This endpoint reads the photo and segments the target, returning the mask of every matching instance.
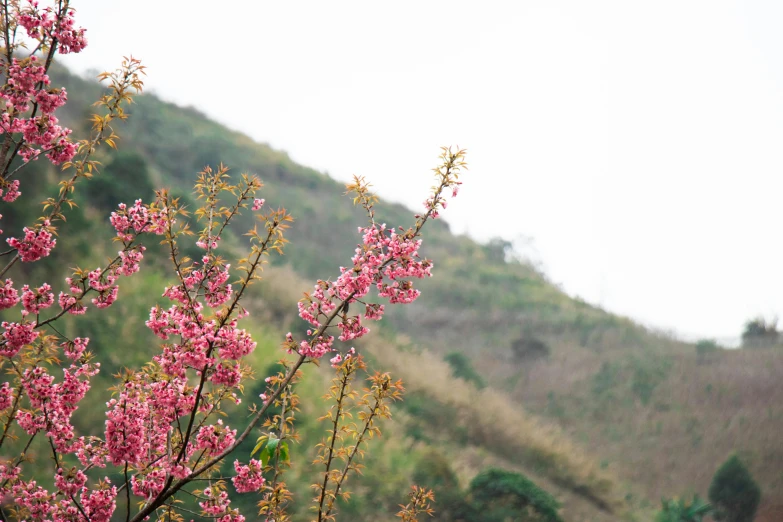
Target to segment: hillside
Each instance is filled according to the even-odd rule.
[[[426,231],[424,253],[435,261],[435,277],[420,284],[423,295],[413,306],[396,308],[359,349],[366,350],[376,365],[403,379],[410,393],[380,447],[375,448],[362,482],[356,481],[355,505],[344,508],[358,520],[383,517],[379,505],[393,509],[411,477],[437,482],[443,473],[455,479],[456,496],[480,470],[493,466],[524,472],[563,502],[565,520],[648,520],[660,497],[706,492],[713,471],[731,451],[739,451],[762,486],[766,510],[783,502],[783,446],[778,442],[783,423],[783,351],[759,349],[698,355],[693,346],[655,335],[629,321],[567,296],[530,265],[507,258],[502,241],[481,245],[467,237],[453,235],[444,221],[437,221]],[[111,250],[106,217],[119,200],[151,197],[155,187],[165,186],[188,200],[194,175],[206,165],[226,164],[235,173],[257,173],[265,183],[264,197],[270,205],[286,207],[296,218],[285,255],[268,270],[266,281],[251,295],[249,308],[259,320],[254,332],[261,345],[253,360],[260,372],[281,355],[277,347],[283,333],[307,328],[296,316],[296,301],[316,278],[333,277],[352,253],[363,216],[343,195],[344,186],[327,176],[292,162],[287,155],[215,123],[194,109],[178,107],[147,95],[138,98],[127,123],[116,129],[121,138],[119,152],[102,152],[103,172],[83,190],[80,207],[71,212],[58,253],[35,270],[67,273],[62,262],[77,259],[99,260]],[[158,297],[168,277],[164,263],[153,263],[150,270],[124,288],[122,336],[90,316],[78,320],[80,331],[87,329],[99,347],[102,341],[115,367],[143,362],[149,353],[136,352],[130,362],[110,353],[125,353],[129,344],[152,338],[143,326],[152,295]],[[65,85],[71,98],[61,119],[79,129],[101,87],[58,70],[53,83]],[[56,181],[56,173],[37,164],[28,172],[37,179],[36,189],[23,194],[27,205],[38,200]],[[382,201],[378,207],[378,220],[396,224],[409,224],[413,211]],[[300,393],[313,398],[322,395],[329,372],[310,370]],[[443,358],[455,352],[466,356],[476,378],[458,379]],[[309,421],[303,422],[304,448],[319,435],[319,427]],[[11,213],[3,219],[9,229],[29,222],[29,215]],[[78,418],[83,426],[103,422],[97,407]],[[306,478],[300,478],[296,491],[308,498]],[[242,239],[234,235],[225,239],[228,251]],[[426,175],[432,165],[411,166]],[[239,224],[237,231],[250,228],[250,221]],[[433,466],[447,471],[429,473]]]

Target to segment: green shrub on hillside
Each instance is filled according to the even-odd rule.
[[[551,353],[551,349],[547,343],[536,336],[526,333],[521,337],[512,342],[511,348],[514,359],[519,362],[530,362],[541,359],[545,359],[549,357]]]
[[[498,469],[490,468],[477,475],[470,484],[470,492],[474,505],[475,511],[475,522],[504,522],[508,520],[538,522],[563,522],[558,513],[560,505],[555,498],[521,474]]]
[[[715,520],[726,522],[751,522],[760,503],[761,493],[759,486],[752,477],[748,469],[736,455],[732,455],[719,468],[713,477],[708,493],[710,501],[715,505]]]
[[[757,317],[746,322],[742,336],[742,347],[767,347],[778,343],[780,335],[780,333],[777,329],[777,319],[768,321],[762,317]]]
[[[592,377],[592,391],[593,395],[600,398],[611,394],[612,390],[619,382],[619,376],[620,368],[618,363],[614,362],[605,361],[598,372]]]
[[[483,379],[473,367],[469,358],[461,352],[450,352],[443,358],[451,367],[452,375],[456,378],[462,379],[475,385],[479,389],[483,389],[486,385]]]
[[[721,351],[721,347],[720,347],[715,340],[709,339],[700,339],[695,346],[696,354],[700,360],[704,359],[717,352]]]
[[[643,360],[634,358],[632,361],[633,373],[631,385],[632,392],[639,398],[643,405],[648,405],[656,387],[668,377],[669,371],[671,364],[669,360],[665,359],[652,358],[648,360]]]

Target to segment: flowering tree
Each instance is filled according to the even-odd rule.
[[[328,394],[332,406],[324,418],[330,433],[317,448],[314,519],[334,520],[336,499],[345,496],[345,478],[357,469],[367,441],[379,432],[378,421],[390,416],[389,404],[401,398],[403,384],[384,373],[373,374],[363,394],[355,389],[354,380],[366,372],[365,362],[351,349],[341,355],[336,350],[332,327],[344,343],[368,334],[367,321],[381,321],[385,304],[410,303],[420,295],[411,281],[431,276],[432,262],[419,257],[422,228],[446,206],[446,195],[457,196],[465,151],[444,148],[432,192],[409,228],[388,226],[375,222],[374,197],[364,179],[356,177],[347,187],[368,217],[350,264],[333,280],[319,280],[299,303],[299,316],[311,325],[304,339],[287,333],[281,347],[292,356],[279,374],[266,376],[266,387],[243,427],[231,428],[219,418],[225,402],[239,404],[242,384],[252,373],[243,360],[257,345],[239,322],[250,314],[241,304],[249,286],[258,280],[267,256],[282,252],[291,217],[284,209],[270,210],[259,196],[263,183],[252,175],[233,181],[224,167],[202,170],[194,187],[201,207],[191,212],[167,191],[158,191],[154,202],[123,204],[108,218],[121,249],[105,266],[90,270],[75,269],[62,288],[51,282],[15,282],[13,268],[48,257],[57,244],[55,236],[78,183],[98,171],[94,153],[99,145],[117,146],[111,123],[126,118],[124,108],[142,87],[143,66],[129,57],[117,71],[100,75],[109,84],[89,138],[74,143],[69,130],[58,125],[56,110],[68,100],[64,89],[51,87],[48,72],[56,53],[80,52],[86,45],[84,30],[76,26],[69,0],[42,8],[37,1],[5,0],[0,7],[4,54],[0,61],[5,79],[0,95],[5,100],[0,125],[0,197],[11,204],[20,194],[25,166],[43,156],[66,173],[57,194],[45,200],[40,219],[6,240],[10,249],[0,254],[7,259],[1,270],[0,310],[16,319],[2,322],[0,365],[5,377],[0,388],[0,497],[3,519],[105,521],[114,517],[136,522],[152,517],[174,521],[190,515],[227,522],[245,520],[230,504],[227,478],[238,493],[258,493],[260,514],[267,520],[284,521],[291,495],[282,479],[289,464],[288,441],[297,439],[294,418],[299,400],[295,390],[302,364],[328,357],[337,374]],[[153,306],[146,325],[162,342],[149,364],[123,374],[106,403],[106,420],[103,432],[79,434],[70,421],[100,368],[86,337],[65,337],[54,325],[67,314],[104,313],[118,299],[120,282],[140,270],[148,235],[165,245],[175,279],[163,292],[168,307]],[[249,232],[248,253],[232,267],[218,252],[222,235],[241,212],[254,212],[260,224]],[[431,510],[432,493],[415,486],[398,516],[407,521]],[[222,476],[220,466],[253,432],[261,432],[252,455],[235,455],[232,476]],[[51,455],[32,464],[27,452],[35,438],[45,439]],[[49,465],[54,486],[44,488],[32,476]],[[191,240],[201,251],[199,259],[188,259],[181,250]],[[20,440],[22,453],[13,457],[1,449],[12,440]],[[123,477],[119,484],[106,477],[112,469]]]

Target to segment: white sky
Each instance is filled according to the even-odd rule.
[[[654,327],[675,330],[683,336],[737,337],[749,316],[783,313],[783,243],[778,236],[783,218],[783,31],[783,3],[772,1],[510,1],[506,2],[412,1],[381,2],[144,0],[72,0],[91,43],[85,52],[64,61],[78,71],[113,68],[130,52],[148,65],[148,90],[178,104],[194,106],[223,123],[288,152],[294,160],[344,180],[356,173],[370,177],[381,196],[420,208],[441,145],[457,144],[468,149],[470,166],[462,192],[445,214],[454,229],[480,239],[532,237],[547,274],[568,292]]]

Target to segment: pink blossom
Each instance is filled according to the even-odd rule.
[[[135,201],[133,206],[129,210],[126,204],[120,203],[117,211],[111,213],[110,221],[117,232],[120,239],[127,243],[133,240],[137,234],[148,231],[152,231],[153,227],[153,217],[159,222],[155,228],[156,233],[163,233],[157,231],[160,226],[165,224],[160,222],[160,214],[150,213],[149,209],[139,200]]]
[[[265,480],[262,474],[263,466],[259,460],[251,459],[248,465],[241,465],[239,461],[235,459],[234,468],[236,472],[236,476],[231,479],[238,493],[245,493],[258,491],[264,483]]]
[[[81,338],[77,337],[72,341],[68,341],[64,342],[60,345],[63,348],[65,356],[72,360],[77,360],[81,357],[85,350],[90,340],[89,338]]]
[[[299,354],[307,357],[318,358],[332,351],[332,347],[334,339],[334,336],[319,336],[312,344],[307,341],[301,341],[298,350]]]
[[[379,320],[382,318],[384,310],[384,305],[370,303],[366,305],[364,317],[369,320]]]
[[[216,266],[212,267],[209,271],[206,277],[206,287],[204,297],[208,305],[213,308],[223,305],[227,302],[231,295],[232,285],[227,283],[229,276],[229,271],[230,265],[226,265],[222,269]]]
[[[0,388],[0,412],[8,408],[12,405],[13,401],[13,390],[8,382],[4,382]]]
[[[68,313],[74,315],[81,315],[85,313],[88,307],[83,306],[78,298],[60,291],[58,298],[58,304],[63,310],[67,310]]]
[[[339,322],[337,326],[341,330],[341,334],[339,338],[340,341],[347,341],[359,338],[369,333],[369,329],[363,326],[360,320],[360,316],[353,316],[355,317],[350,317],[343,321]]]
[[[117,490],[116,486],[107,487],[111,484],[108,478],[104,478],[105,487],[88,493],[85,489],[82,493],[81,498],[82,504],[91,522],[110,522],[113,513],[116,507],[116,502]]]
[[[10,279],[6,279],[4,284],[0,288],[0,309],[7,309],[15,306],[20,300],[17,290],[13,286],[13,281]]]
[[[34,229],[24,228],[24,237],[21,241],[12,237],[7,239],[7,243],[13,248],[17,250],[22,262],[33,262],[49,255],[56,243],[56,240],[48,229],[51,226],[48,220],[43,222],[43,226]]]
[[[7,202],[12,202],[16,200],[22,193],[18,190],[21,182],[18,180],[14,180],[5,187],[5,193],[3,196],[3,200]],[[0,190],[0,194],[3,194],[3,190]]]
[[[60,54],[79,53],[87,46],[87,41],[84,28],[78,28],[74,26],[73,10],[69,9],[62,18],[58,27],[53,36],[59,41],[60,45],[58,50]]]
[[[16,503],[24,507],[29,511],[31,520],[44,520],[48,519],[53,506],[54,495],[49,493],[47,490],[37,485],[36,481],[33,480],[28,482],[20,481],[13,486],[13,495]]]
[[[236,430],[232,430],[227,427],[222,427],[222,421],[218,420],[218,424],[202,426],[197,435],[194,447],[195,451],[206,450],[207,455],[218,455],[234,443],[236,434]]]
[[[120,266],[116,269],[116,274],[120,275],[129,276],[139,271],[140,267],[140,263],[143,258],[143,254],[147,248],[141,245],[133,249],[118,252],[121,262]]]
[[[214,489],[211,487],[203,489],[203,495],[207,499],[199,503],[199,505],[207,516],[215,516],[227,513],[230,502],[227,492]]]
[[[0,355],[8,357],[13,357],[24,346],[33,342],[38,337],[39,332],[35,330],[35,325],[32,323],[25,323],[5,322],[1,323],[5,331],[3,333],[4,343],[0,344]]]
[[[241,374],[239,370],[239,365],[230,366],[219,363],[215,369],[210,379],[215,384],[230,387],[236,387],[239,383],[241,379]]]
[[[80,470],[73,468],[66,474],[62,468],[59,468],[55,477],[55,485],[63,494],[69,497],[74,496],[84,487],[87,479],[86,475]]]
[[[99,309],[107,308],[113,304],[116,300],[118,293],[118,286],[113,286],[109,288],[100,291],[97,297],[92,299],[91,302]]]
[[[213,335],[210,335],[211,340],[218,349],[220,357],[226,359],[237,360],[251,353],[255,349],[256,345],[249,333],[245,330],[235,328],[235,323],[232,322],[224,326]]]
[[[149,418],[149,409],[138,383],[128,382],[117,399],[111,399],[107,404],[105,439],[108,451],[108,460],[115,465],[122,465],[126,462],[132,465],[138,465],[142,463],[149,447],[148,426],[145,421]]]
[[[54,295],[51,291],[51,286],[45,283],[36,289],[31,290],[28,285],[23,285],[22,302],[23,306],[26,312],[32,314],[38,314],[43,309],[49,308],[54,303]]]
[[[136,495],[146,499],[154,498],[163,489],[167,477],[164,470],[157,468],[132,477],[131,482],[132,488],[132,492]]]

